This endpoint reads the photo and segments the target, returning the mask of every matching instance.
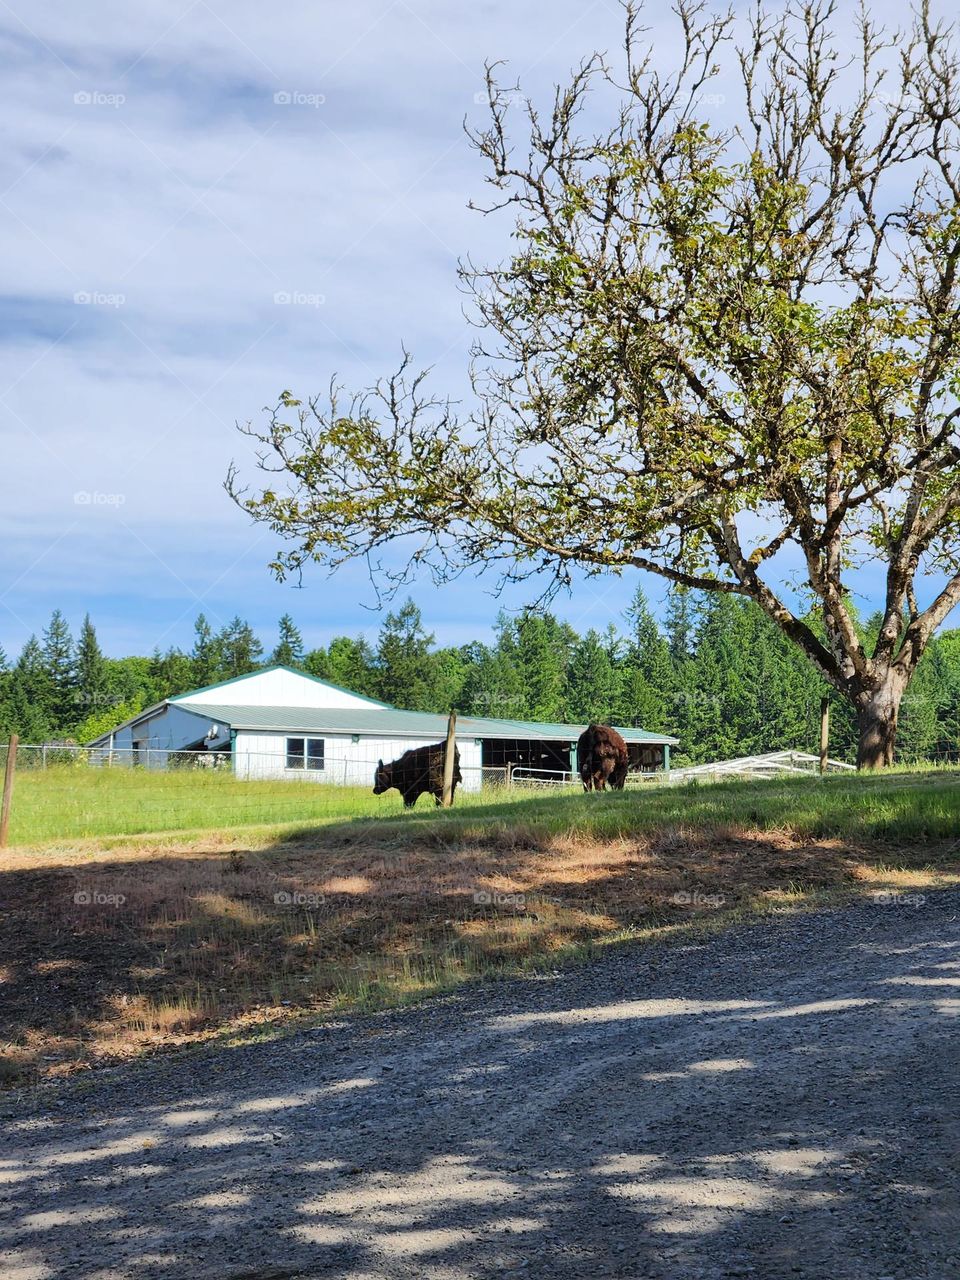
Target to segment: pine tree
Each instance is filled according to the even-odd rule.
[[[510,657],[499,647],[493,648],[476,643],[469,647],[469,660],[462,691],[462,710],[469,715],[506,719],[522,718],[525,712],[526,702],[519,672]]]
[[[108,701],[106,667],[103,655],[89,614],[86,614],[83,622],[77,647],[76,666],[76,685],[74,721],[80,723],[95,713],[102,710]]]
[[[293,619],[289,613],[285,613],[279,620],[278,628],[279,636],[278,643],[271,656],[270,660],[271,664],[297,668],[302,668],[304,661],[304,644],[301,632],[296,626]]]
[[[7,655],[0,645],[0,737],[5,736],[13,730],[9,720],[9,704],[11,675]]]
[[[937,737],[933,747],[933,755],[938,759],[957,761],[960,757],[960,630],[942,633],[933,646],[929,658],[933,673],[932,678],[937,700]]]
[[[666,731],[668,727],[670,701],[676,689],[676,680],[670,645],[662,634],[650,609],[644,591],[638,586],[626,615],[630,632],[624,663],[624,676],[621,695],[622,712],[618,722],[655,731]]]
[[[570,628],[551,615],[532,609],[525,609],[512,621],[502,614],[498,620],[498,648],[501,655],[513,664],[518,676],[524,708],[522,718],[551,722],[562,720],[566,688],[566,673],[572,647],[576,637]]]
[[[937,691],[935,683],[936,667],[931,660],[933,655],[929,650],[918,666],[916,673],[901,703],[896,749],[897,762],[916,763],[931,758],[935,751],[938,737],[938,720]]]
[[[191,667],[190,685],[195,688],[202,688],[218,682],[223,676],[223,655],[219,638],[215,636],[206,616],[201,611],[196,620],[194,626],[194,644],[190,655]]]
[[[36,637],[32,635],[26,643],[10,676],[8,687],[7,708],[8,730],[17,732],[24,743],[39,744],[51,737],[54,731],[53,714],[53,691],[50,677],[45,664],[43,651]]]
[[[220,658],[221,665],[220,680],[227,680],[251,673],[257,669],[263,656],[263,647],[250,625],[236,615],[221,631],[213,642]]]
[[[424,631],[420,610],[409,598],[396,613],[389,613],[384,620],[378,639],[376,663],[379,697],[392,705],[411,710],[432,710],[433,690],[430,650],[434,637]]]
[[[612,720],[618,691],[616,674],[609,650],[597,632],[591,629],[574,647],[567,673],[567,691],[565,701],[565,718],[575,723],[608,723]]]
[[[48,716],[51,728],[56,733],[62,732],[74,724],[77,708],[75,698],[77,687],[76,655],[69,626],[61,611],[57,609],[53,612],[49,625],[43,634],[42,656],[50,687]]]
[[[677,587],[670,590],[668,594],[665,620],[667,636],[671,657],[675,667],[679,667],[692,656],[693,636],[694,632],[693,605],[694,593],[684,588]]]
[[[784,749],[816,750],[823,683],[757,605],[726,596],[676,595],[668,605],[668,635],[663,634],[641,590],[631,604],[624,636],[610,625],[602,636],[591,630],[581,637],[551,614],[531,608],[497,618],[497,642],[434,650],[418,609],[410,601],[384,621],[376,656],[364,638],[339,637],[303,657],[300,636],[287,615],[281,622],[281,641],[291,645],[281,656],[298,660],[311,673],[366,696],[385,696],[396,705],[443,713],[453,705],[464,713],[506,719],[584,722],[592,719],[668,732],[682,740],[674,759],[706,760]],[[67,732],[85,742],[160,699],[254,669],[263,652],[249,625],[236,617],[216,636],[202,614],[196,620],[194,648],[189,658],[175,648],[149,657],[104,658],[90,617],[85,617],[75,652],[63,614],[56,612],[40,643],[32,636],[12,668],[0,648],[0,734],[18,731],[24,741],[41,742]],[[907,762],[960,756],[960,629],[945,632],[930,645],[901,710],[898,758]],[[831,756],[850,759],[857,748],[856,726],[847,703],[831,697]],[[860,626],[867,643],[877,620],[868,617]]]

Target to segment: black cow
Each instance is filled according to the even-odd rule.
[[[442,804],[443,782],[443,768],[446,751],[446,742],[407,750],[398,760],[386,765],[379,760],[375,775],[374,794],[379,795],[394,787],[402,793],[405,807],[413,807],[421,794],[428,793],[433,795],[438,806]],[[452,794],[451,801],[455,793],[457,783],[462,782],[459,751],[455,746]]]
[[[623,790],[628,770],[629,760],[628,748],[622,736],[609,726],[590,724],[578,740],[578,759],[580,774],[585,792],[594,789],[601,792],[609,785],[611,789]]]

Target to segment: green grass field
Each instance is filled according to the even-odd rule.
[[[870,777],[851,776],[649,787],[617,794],[584,795],[577,790],[459,792],[454,810],[438,811],[429,797],[421,797],[416,809],[405,814],[396,791],[377,798],[370,790],[285,781],[249,782],[206,771],[158,771],[64,767],[19,772],[16,781],[10,831],[10,845],[37,845],[86,839],[196,832],[228,833],[239,828],[307,827],[381,819],[406,824],[468,824],[471,828],[523,824],[542,836],[566,833],[616,838],[672,826],[715,828],[719,824],[790,832],[802,836],[862,836],[919,839],[960,836],[960,770],[905,771]]]
[[[239,781],[230,774],[201,770],[175,770],[168,772],[119,768],[111,769],[69,766],[24,770],[17,775],[10,827],[10,844],[31,844],[83,838],[210,830],[228,831],[234,828],[299,822],[320,824],[359,817],[396,816],[403,808],[397,792],[376,798],[370,790],[288,781]]]

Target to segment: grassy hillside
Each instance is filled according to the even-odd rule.
[[[272,1034],[302,1018],[418,997],[478,976],[553,967],[617,942],[686,938],[759,912],[789,911],[852,894],[877,893],[877,911],[911,911],[922,894],[960,879],[960,788],[956,772],[646,789],[618,795],[551,794],[467,797],[452,811],[437,811],[424,798],[414,813],[399,813],[399,801],[319,787],[244,784],[210,776],[127,774],[78,776],[66,787],[56,773],[25,778],[18,794],[21,824],[60,840],[0,853],[0,975],[5,990],[0,1021],[0,1079],[19,1082],[198,1040]],[[63,835],[72,829],[157,826],[169,834],[83,839]],[[212,831],[171,834],[171,828],[212,822],[221,819]]]
[[[583,795],[578,786],[561,790],[459,792],[454,811],[438,813],[431,798],[423,796],[412,813],[405,813],[397,791],[378,797],[369,790],[289,781],[244,782],[228,774],[201,770],[161,771],[59,767],[18,773],[9,841],[14,845],[68,842],[98,837],[232,830],[264,826],[276,830],[298,824],[322,825],[353,820],[394,819],[405,823],[492,824],[521,821],[551,835],[564,829],[607,836],[650,830],[664,824],[726,822],[769,829],[779,827],[807,835],[870,834],[911,837],[960,835],[960,769],[862,777],[848,775],[779,781],[643,787],[619,794]]]

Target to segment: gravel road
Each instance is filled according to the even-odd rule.
[[[921,902],[877,903],[769,920],[694,945],[623,948],[587,966],[551,977],[490,983],[407,1011],[351,1019],[274,1042],[163,1059],[67,1083],[30,1100],[0,1103],[0,1276],[7,1280],[59,1277],[264,1280],[300,1276],[444,1280],[515,1275],[557,1280],[615,1277],[904,1280],[960,1277],[960,892],[940,891]]]

